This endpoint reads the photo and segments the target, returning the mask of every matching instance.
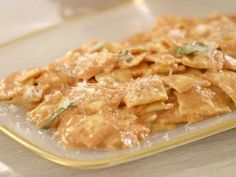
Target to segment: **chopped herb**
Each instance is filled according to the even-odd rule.
[[[131,52],[129,50],[125,49],[126,50],[122,50],[117,53],[117,55],[118,59],[119,59],[128,63],[132,62],[135,58],[135,56],[133,56]]]
[[[189,44],[185,46],[178,48],[177,51],[178,54],[186,55],[191,54],[197,52],[207,52],[211,49],[208,46],[202,43],[191,43],[193,44]]]
[[[57,109],[49,118],[45,123],[44,126],[40,127],[43,129],[48,129],[50,126],[60,115],[73,106],[75,106],[75,103],[73,102],[67,102],[65,101],[62,106]]]
[[[62,107],[57,110],[53,115],[52,118],[54,118],[58,117],[64,112],[71,107],[69,106],[66,108]]]
[[[129,52],[126,48],[125,50],[118,51],[117,56],[120,60],[121,59],[129,54]]]

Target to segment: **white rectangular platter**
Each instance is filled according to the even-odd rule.
[[[174,15],[197,16],[203,16],[218,12],[233,13],[236,8],[236,1],[230,0],[166,0],[150,0],[144,1],[140,0],[136,0],[83,18],[75,18],[62,23],[42,31],[34,33],[0,46],[0,79],[14,71],[32,67],[43,66],[51,62],[56,58],[61,56],[71,49],[78,47],[82,44],[94,39],[112,41],[118,41],[124,39],[134,33],[150,29],[154,24],[156,15]],[[25,120],[25,114],[13,106],[0,104],[0,130],[23,145],[45,158],[62,165],[79,168],[102,168],[134,160],[175,147],[227,130],[236,126],[236,114],[235,112],[206,120],[196,124],[181,126],[174,130],[167,132],[155,135],[143,142],[140,147],[133,148],[117,151],[82,150],[82,149],[73,150],[65,148],[55,142],[50,133],[40,130]]]

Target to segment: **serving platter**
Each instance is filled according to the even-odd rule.
[[[214,0],[201,0],[197,1],[191,0],[149,0],[145,1],[139,0],[135,0],[118,6],[83,18],[77,17],[66,21],[62,23],[44,30],[28,35],[7,43],[0,46],[0,79],[14,71],[30,67],[44,66],[65,53],[69,50],[77,47],[91,40],[96,39],[106,41],[119,41],[126,38],[136,32],[148,30],[153,26],[157,15],[170,15],[203,16],[218,12],[231,13],[236,7],[236,2],[232,1]],[[64,148],[62,144],[57,144],[51,135],[53,133],[40,130],[30,123],[26,121],[24,112],[12,105],[0,104],[0,130],[4,133],[36,153],[47,159],[62,165],[79,168],[102,168],[138,159],[163,151],[230,129],[236,126],[236,112],[219,116],[194,124],[180,126],[176,129],[167,132],[159,133],[147,139],[138,147],[115,151],[75,149]]]

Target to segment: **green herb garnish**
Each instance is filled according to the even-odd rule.
[[[75,106],[75,103],[73,102],[64,102],[62,106],[57,109],[47,120],[44,124],[45,125],[40,128],[44,129],[48,129],[53,122],[58,118],[59,118],[59,116],[73,106]]]
[[[211,49],[208,46],[202,43],[198,43],[199,42],[195,43],[189,44],[188,45],[181,47],[177,49],[177,54],[187,55],[190,54],[197,52],[207,52]]]
[[[128,63],[132,62],[135,58],[135,56],[133,56],[131,52],[129,50],[125,49],[126,50],[122,50],[117,53],[117,55],[118,59],[119,59]]]

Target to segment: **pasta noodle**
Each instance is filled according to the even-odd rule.
[[[221,14],[202,18],[195,18],[163,16],[158,17],[156,26],[147,32],[135,34],[128,39],[121,42],[93,41],[69,52],[65,55],[47,66],[39,68],[32,68],[13,73],[2,80],[0,86],[0,101],[17,105],[23,108],[27,113],[27,119],[41,129],[55,129],[54,139],[70,147],[98,149],[120,149],[139,145],[142,140],[155,133],[172,129],[182,123],[194,123],[224,113],[235,111],[236,99],[236,19],[234,15],[225,15]]]

